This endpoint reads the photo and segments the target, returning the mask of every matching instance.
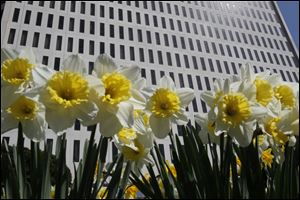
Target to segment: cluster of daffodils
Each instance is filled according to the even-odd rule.
[[[204,144],[210,142],[219,143],[221,134],[232,137],[235,143],[242,147],[248,146],[253,140],[253,134],[255,130],[260,129],[263,134],[258,136],[259,153],[264,167],[270,167],[274,159],[279,163],[283,161],[284,149],[286,145],[293,146],[296,140],[295,136],[299,136],[299,84],[284,82],[278,74],[272,74],[268,71],[255,74],[248,64],[241,67],[241,72],[240,76],[235,76],[230,79],[222,80],[216,80],[214,83],[214,91],[206,91],[201,94],[202,98],[210,108],[209,112],[205,114],[196,115],[196,121],[201,127],[200,136]]]
[[[37,62],[32,49],[24,49],[19,52],[8,49],[1,49],[1,133],[17,128],[20,122],[22,126],[24,134],[33,141],[39,141],[44,139],[47,125],[58,135],[64,134],[68,128],[72,128],[77,118],[83,126],[99,124],[100,133],[106,137],[112,137],[116,145],[127,160],[133,161],[134,169],[138,169],[144,163],[149,161],[148,154],[153,145],[154,136],[161,138],[166,137],[170,131],[172,123],[183,125],[187,123],[188,119],[185,112],[185,108],[194,98],[193,90],[185,88],[177,89],[171,78],[166,76],[161,79],[157,89],[146,87],[146,80],[140,77],[140,70],[138,66],[118,66],[108,55],[99,55],[95,61],[92,73],[88,75],[88,70],[83,60],[77,55],[72,55],[66,58],[60,67],[61,71],[55,71]]]

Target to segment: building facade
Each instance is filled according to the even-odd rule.
[[[286,27],[285,23],[275,2],[267,1],[220,2],[214,1],[109,1],[105,2],[75,1],[9,1],[5,3],[1,2],[1,47],[20,49],[26,46],[33,48],[37,55],[39,61],[58,71],[63,59],[72,54],[79,54],[85,61],[91,73],[96,56],[103,53],[111,55],[117,64],[124,65],[135,64],[141,67],[141,76],[145,77],[149,86],[155,86],[162,75],[168,75],[173,78],[177,87],[189,87],[195,90],[196,97],[187,109],[192,120],[195,113],[207,112],[207,108],[200,98],[201,91],[211,90],[214,78],[225,78],[239,73],[239,67],[247,62],[254,66],[255,71],[260,72],[268,69],[275,73],[279,73],[285,81],[294,82],[299,82],[299,54]],[[83,142],[90,134],[89,128],[81,126],[77,120],[74,127],[67,130],[68,146],[68,163],[78,162],[83,151]],[[169,144],[167,140],[158,140],[160,148],[164,155],[169,158]],[[16,142],[16,130],[1,136],[11,143]],[[55,135],[49,128],[47,142],[55,145]],[[118,151],[112,144],[109,148],[109,160]],[[176,133],[179,127],[174,125],[172,130]]]

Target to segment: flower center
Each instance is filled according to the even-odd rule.
[[[162,88],[159,89],[158,88],[150,99],[150,108],[152,112],[153,113],[154,113],[156,117],[165,118],[169,117],[174,114],[178,112],[180,108],[180,100],[177,94],[174,92],[168,89]]]
[[[136,119],[140,118],[142,119],[145,126],[148,127],[149,127],[149,116],[142,110],[134,110],[134,118]]]
[[[10,114],[12,114],[15,119],[20,120],[33,120],[36,116],[37,110],[38,112],[38,107],[36,102],[32,100],[25,97],[26,96],[21,96],[9,107],[8,107],[6,111]]]
[[[272,166],[274,156],[271,154],[272,149],[271,148],[267,148],[269,149],[263,151],[261,157],[262,161],[265,166],[269,166],[271,169],[271,164]]]
[[[2,65],[1,70],[1,75],[2,79],[10,84],[15,85],[19,85],[29,80],[30,78],[31,70],[33,67],[33,66],[29,61],[28,59],[21,58],[17,58],[13,60],[11,59],[6,60]]]
[[[230,125],[235,127],[237,125],[246,120],[250,117],[251,113],[250,107],[248,101],[244,95],[240,93],[232,93],[223,96],[218,105],[221,114],[221,118],[223,122]]]
[[[52,77],[48,82],[47,86],[47,90],[51,96],[51,100],[56,103],[63,106],[64,108],[73,107],[73,106],[81,104],[83,102],[87,102],[88,100],[89,91],[88,86],[88,82],[79,74],[71,72],[65,71],[61,72],[58,72],[54,75]]]
[[[119,131],[118,135],[118,139],[119,137],[120,141],[126,144],[130,144],[131,142],[132,141],[137,137],[136,132],[136,131],[131,128],[123,128]]]
[[[272,86],[265,80],[260,79],[256,79],[255,81],[256,89],[256,98],[257,102],[264,106],[265,106],[272,100],[273,94]]]
[[[286,135],[278,129],[277,124],[279,123],[280,119],[281,118],[272,118],[265,124],[265,128],[266,132],[273,136],[273,137],[277,143],[279,143],[281,145],[285,145],[285,144],[288,140],[288,136]]]
[[[293,93],[293,89],[286,85],[281,85],[274,88],[275,97],[281,102],[281,103],[284,108],[293,108],[295,105],[296,100],[294,95]]]
[[[136,138],[134,141],[134,147],[124,146],[122,148],[122,152],[125,158],[129,160],[136,161],[142,158],[143,156],[144,158],[145,153],[145,149],[144,145],[142,145]]]
[[[110,104],[113,105],[120,103],[120,102],[128,100],[131,96],[131,81],[127,79],[124,75],[114,72],[112,73],[108,73],[103,76],[102,79],[105,89],[105,94],[102,98],[102,101]]]

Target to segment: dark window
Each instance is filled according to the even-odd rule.
[[[94,55],[94,41],[91,41],[90,39],[89,44],[89,53],[90,55]]]
[[[55,8],[55,1],[50,1],[50,3],[49,7],[51,8]]]
[[[49,14],[48,16],[47,27],[51,28],[53,24],[53,14]]]
[[[169,46],[169,43],[168,36],[169,35],[165,34],[164,35],[165,46]]]
[[[232,56],[231,50],[229,45],[226,45],[227,50],[229,57],[233,57]]]
[[[78,53],[84,53],[84,40],[83,39],[79,39],[79,44]]]
[[[32,12],[27,10],[25,16],[24,24],[25,23],[26,24],[30,24],[31,13]]]
[[[85,4],[86,6],[85,2],[81,2],[81,9],[80,13],[83,14],[85,14]]]
[[[164,144],[159,144],[159,150],[161,154],[161,155],[164,159],[165,157]]]
[[[181,67],[181,64],[179,54],[176,53],[175,56],[177,67]]]
[[[210,71],[213,72],[215,71],[214,68],[213,64],[212,59],[209,58],[208,61],[210,67]]]
[[[79,162],[80,147],[80,140],[74,140],[74,144],[73,155],[73,162]]]
[[[183,76],[180,72],[178,75],[179,79],[179,83],[181,88],[184,87],[184,81]]]
[[[149,15],[147,14],[143,15],[145,16],[145,24],[148,25],[149,25]]]
[[[56,45],[56,50],[61,50],[62,46],[62,36],[57,36]]]
[[[148,51],[149,57],[149,63],[154,63],[154,59],[153,52],[150,48]]]
[[[134,47],[130,47],[130,60],[134,61],[135,60]]]
[[[194,98],[192,102],[194,112],[198,112],[198,109],[196,99]]]
[[[164,28],[165,30],[166,26],[166,22],[164,17],[161,17],[162,28]]]
[[[243,59],[247,59],[246,56],[244,49],[242,47],[240,48],[243,58]]]
[[[233,47],[235,54],[236,58],[239,58],[239,54],[236,46]]]
[[[199,76],[196,76],[197,85],[199,90],[202,90],[202,85],[201,80]]]
[[[114,19],[114,11],[113,7],[109,7],[109,17],[110,19]]]
[[[59,71],[60,65],[60,59],[61,58],[55,57],[54,62],[54,70]]]
[[[120,59],[125,59],[125,50],[124,45],[120,45]]]
[[[100,36],[105,36],[105,27],[104,23],[100,23]]]
[[[142,35],[142,30],[138,29],[137,31],[138,35],[138,42],[143,42]]]
[[[196,40],[196,41],[198,52],[202,52],[202,50],[200,40]]]
[[[173,44],[174,48],[177,48],[178,47],[176,37],[175,35],[172,35]]]
[[[236,67],[234,62],[231,62],[232,67],[234,74],[238,74],[237,73]]]
[[[200,57],[201,65],[202,69],[205,71],[206,71],[206,67],[204,58],[202,57]]]
[[[140,62],[144,62],[145,60],[144,56],[144,52],[143,48],[139,48]]]
[[[131,11],[127,11],[127,16],[128,22],[132,22],[132,15]]]
[[[163,52],[159,51],[157,52],[158,58],[159,65],[160,63],[162,66],[163,62],[162,53]]]
[[[192,50],[193,52],[194,48],[193,42],[191,38],[188,38],[190,49],[191,50]]]
[[[123,21],[123,10],[122,9],[118,9],[118,17],[119,21]]]
[[[184,59],[186,68],[190,68],[189,61],[187,55],[184,55]]]
[[[23,30],[22,33],[20,45],[22,46],[26,46],[27,39],[28,31]]]
[[[157,16],[153,16],[153,21],[154,27],[158,27],[158,25]]]
[[[46,34],[45,38],[44,49],[50,49],[51,39],[51,35],[50,34]]]
[[[73,50],[73,38],[69,37],[68,40],[67,52],[72,52]]]
[[[63,16],[59,16],[59,22],[58,29],[61,29],[62,31],[64,24],[64,17]]]
[[[100,54],[104,54],[105,52],[105,43],[104,42],[100,42]]]
[[[204,41],[204,45],[205,47],[206,53],[210,53],[209,46],[208,47],[208,42],[206,41]]]
[[[204,77],[207,90],[211,90],[211,89],[208,77]]]
[[[114,59],[115,55],[115,45],[114,44],[110,44],[110,57],[111,55]]]
[[[114,25],[110,25],[110,37],[113,38],[114,38]]]
[[[90,4],[90,12],[91,16],[95,16],[95,4]]]
[[[41,26],[42,18],[42,13],[40,12],[37,13],[36,24],[37,26]]]
[[[14,22],[18,22],[19,15],[20,11],[20,9],[16,8],[14,10],[13,17],[12,21]]]
[[[198,67],[197,60],[195,56],[192,56],[192,58],[194,69],[196,69],[197,71]]]
[[[104,17],[105,15],[105,10],[103,5],[100,5],[100,17]]]
[[[136,22],[137,24],[141,24],[141,20],[140,13],[136,13]],[[136,0],[136,2],[137,2],[137,1]]]
[[[170,52],[168,52],[166,53],[168,66],[172,66],[172,61]]]
[[[94,34],[95,32],[95,22],[91,21],[90,24],[90,34]]]
[[[37,32],[34,32],[33,38],[33,42],[32,46],[34,47],[38,47],[39,41],[39,35],[41,35]]]
[[[264,62],[267,62],[266,58],[263,51],[260,51],[262,57]]]
[[[85,27],[85,21],[84,20],[80,20],[80,33],[84,33]]]
[[[153,85],[156,85],[156,79],[155,70],[150,70],[151,74],[151,80]]]
[[[191,74],[187,75],[188,79],[189,87],[193,89],[194,89],[194,88],[191,75],[189,75]]]
[[[185,40],[184,42],[184,37],[180,37],[181,45],[182,49],[186,49]]]
[[[74,18],[70,18],[69,23],[69,31],[74,31],[74,26],[75,20],[74,22],[75,19]]]
[[[132,28],[128,28],[128,33],[130,42],[131,41],[133,41],[133,29]]]
[[[229,67],[228,68],[228,64],[225,60],[224,62],[225,70],[227,74],[230,74]]]
[[[48,61],[49,57],[47,56],[43,56],[42,60],[42,64],[47,65],[48,65]]]
[[[70,10],[71,12],[75,12],[76,8],[76,1],[71,1],[71,5]]]
[[[221,65],[219,60],[216,60],[218,71],[220,73],[222,73],[222,70]]]
[[[254,61],[253,60],[253,57],[250,49],[247,49],[248,54],[250,58],[250,60]]]

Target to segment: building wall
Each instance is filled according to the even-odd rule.
[[[58,71],[62,60],[71,54],[79,54],[85,61],[91,71],[93,67],[93,63],[97,55],[104,53],[110,54],[119,65],[138,64],[142,70],[142,76],[146,78],[148,86],[155,86],[160,78],[165,74],[171,76],[178,87],[189,87],[194,89],[196,98],[188,108],[190,117],[193,122],[193,114],[200,112],[207,112],[207,108],[200,99],[200,91],[211,90],[214,78],[225,78],[238,73],[241,65],[247,62],[251,63],[256,71],[260,72],[268,69],[275,73],[279,73],[285,81],[294,82],[299,82],[299,60],[298,51],[292,43],[288,32],[275,3],[270,1],[256,2],[221,2],[189,1],[185,2],[145,1],[120,1],[96,2],[82,1],[78,2],[38,1],[6,1],[1,22],[1,47],[8,47],[17,49],[27,46],[33,47],[38,57],[39,61]],[[89,137],[89,130],[76,122],[75,126],[67,131],[69,156],[66,157],[71,164],[73,160],[78,161],[83,151],[83,140]],[[159,140],[161,150],[169,157],[169,144],[167,140]],[[4,136],[13,144],[16,140],[16,132],[12,131]],[[55,135],[49,128],[48,142],[55,144]],[[109,160],[117,150],[110,145],[109,150]],[[178,127],[174,125],[172,130],[176,133]]]

